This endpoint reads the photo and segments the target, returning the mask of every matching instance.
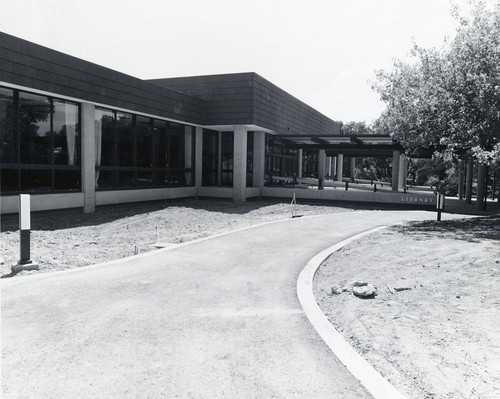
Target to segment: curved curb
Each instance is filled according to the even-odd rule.
[[[298,278],[297,285],[297,293],[299,300],[306,315],[313,326],[318,333],[335,355],[354,377],[359,380],[368,392],[376,399],[407,399],[396,388],[369,364],[365,359],[361,357],[334,327],[323,313],[317,303],[313,293],[313,279],[319,267],[333,252],[337,251],[346,245],[366,235],[371,234],[388,226],[381,226],[356,235],[340,242],[319,253],[310,260],[301,272]]]

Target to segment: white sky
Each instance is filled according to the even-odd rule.
[[[451,0],[115,0],[0,0],[0,31],[28,40],[143,79],[239,72],[256,72],[296,97],[333,119],[343,121],[371,121],[379,116],[384,107],[370,87],[377,69],[391,69],[393,60],[405,58],[414,43],[427,47],[441,46],[445,37],[453,37],[457,23],[450,15]],[[453,4],[467,8],[468,0],[452,0]]]

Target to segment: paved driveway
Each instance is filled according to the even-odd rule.
[[[266,225],[213,238],[167,251],[160,251],[96,268],[2,280],[2,338],[3,398],[362,398],[371,397],[344,368],[319,337],[302,311],[296,295],[296,279],[308,260],[325,248],[348,237],[379,225],[396,223],[406,219],[436,218],[434,213],[416,212],[371,211],[300,218]]]

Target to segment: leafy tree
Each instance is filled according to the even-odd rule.
[[[393,72],[379,71],[374,89],[379,92],[383,101],[387,103],[387,109],[379,122],[392,132],[395,139],[399,141],[410,151],[417,151],[423,148],[433,148],[447,160],[463,154],[476,157],[482,164],[494,165],[500,161],[500,1],[490,11],[483,2],[476,2],[471,20],[461,17],[455,9],[454,14],[459,21],[456,38],[450,43],[446,43],[442,49],[424,49],[416,45],[412,52],[413,62],[396,61]]]

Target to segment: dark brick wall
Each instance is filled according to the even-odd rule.
[[[235,74],[189,77],[151,80],[153,83],[200,98],[204,101],[202,116],[203,124],[209,125],[253,124],[273,130],[280,134],[303,135],[331,135],[340,133],[340,125],[284,91],[255,73],[241,73]]]
[[[145,81],[35,44],[0,32],[0,81],[11,83],[57,94],[69,96],[84,100],[156,115],[168,118],[194,123],[200,123],[202,101],[185,94],[166,89]]]
[[[253,73],[242,73],[236,74],[200,76],[181,78],[155,79],[149,81],[167,88],[203,99],[202,112],[203,125],[218,125],[249,124],[253,124],[253,95],[254,91],[253,84]]]
[[[254,107],[254,124],[274,130],[280,134],[301,135],[333,135],[340,134],[340,124],[332,120],[260,76],[255,73],[254,90],[255,88]]]

